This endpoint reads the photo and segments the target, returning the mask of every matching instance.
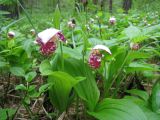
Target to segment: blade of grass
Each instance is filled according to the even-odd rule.
[[[4,27],[2,27],[0,33],[1,33],[13,25],[24,19],[25,17],[21,18],[20,19],[10,23],[10,24]]]
[[[17,0],[17,2],[23,10],[29,22],[35,31],[36,31],[36,28],[34,26],[32,22],[28,13],[19,1],[20,0]],[[38,32],[36,32],[36,33],[37,33]]]

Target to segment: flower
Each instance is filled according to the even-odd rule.
[[[61,32],[61,31],[54,28],[51,28],[47,29],[39,33],[38,34],[37,38],[35,42],[36,43],[39,45],[40,45],[40,50],[43,55],[49,55],[56,51],[57,46],[56,41],[57,43],[57,38],[58,38],[62,41],[66,43],[66,40],[64,36]]]
[[[73,29],[74,27],[75,29],[76,23],[75,19],[71,19],[68,23],[68,27]]]
[[[114,25],[116,21],[116,19],[114,16],[112,18],[111,16],[109,20],[110,24]]]
[[[109,48],[103,45],[96,45],[92,50],[90,54],[88,62],[91,67],[91,68],[96,69],[100,67],[102,58],[104,56],[101,52],[100,50],[104,51],[110,54],[111,54],[111,52]]]
[[[8,38],[13,39],[15,36],[15,32],[11,31],[9,31],[8,34]]]
[[[140,47],[138,43],[135,43],[131,42],[130,45],[131,50],[135,50],[135,51],[139,49]]]
[[[32,36],[33,34],[33,37],[36,33],[35,29],[31,29],[30,32]]]

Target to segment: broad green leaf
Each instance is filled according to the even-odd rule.
[[[27,92],[28,90],[28,96],[31,98],[35,98],[39,96],[40,95],[37,91],[36,89],[36,85],[31,85],[29,86]]]
[[[29,82],[30,82],[36,77],[37,73],[35,72],[30,72],[26,74],[25,77],[26,81]]]
[[[28,96],[26,96],[24,100],[25,103],[29,105],[31,101],[30,102],[30,97]]]
[[[52,84],[52,86],[49,90],[49,97],[52,104],[61,112],[65,111],[69,105],[70,101],[71,103],[70,99],[72,95],[72,90],[75,85],[79,82],[81,82],[77,80],[67,73],[59,71],[55,71],[57,72],[53,72],[50,76],[49,74],[48,81],[49,82],[47,83]]]
[[[27,90],[26,86],[25,86],[22,84],[18,85],[17,85],[15,89],[16,90]]]
[[[125,96],[124,100],[125,99],[130,100],[130,101],[135,103],[136,104],[142,109],[145,114],[147,118],[147,120],[160,120],[160,115],[152,111],[150,106],[150,102],[145,101],[137,97],[133,96]]]
[[[127,68],[126,66],[126,71],[129,72],[142,71],[159,71],[159,70],[158,66],[145,63],[136,62],[132,62],[132,64],[131,62]]]
[[[140,90],[136,89],[130,89],[132,90],[128,90],[125,92],[132,94],[132,95],[136,95],[136,96],[141,98],[146,101],[149,99],[149,94],[145,91]]]
[[[45,84],[43,85],[39,88],[39,92],[42,93],[48,90],[50,86],[49,84]]]
[[[8,65],[10,63],[6,62],[0,61],[0,68],[2,68]]]
[[[117,76],[119,71],[120,72],[123,70],[125,63],[126,65],[125,60],[127,56],[127,52],[125,48],[121,48],[123,49],[117,49],[115,54],[116,54],[114,58],[108,66],[108,68],[106,74],[106,80],[104,81],[105,83],[105,88],[107,92],[106,94],[108,94],[108,91],[113,84],[113,80],[116,80],[118,76]]]
[[[130,26],[124,30],[125,33],[127,37],[131,39],[131,40],[136,37],[141,35],[142,34],[140,29],[138,27],[132,26]]]
[[[31,57],[31,53],[33,49],[33,40],[27,40],[23,42],[23,48],[27,53],[29,57]]]
[[[84,100],[87,107],[90,111],[94,110],[95,107],[99,99],[99,95],[100,95],[95,79],[94,74],[93,74],[91,69],[89,68],[87,64],[83,63],[83,61],[82,60],[72,59],[66,59],[65,62],[65,70],[64,68],[65,72],[66,72],[75,77],[80,76],[82,76],[86,78],[86,79],[78,84],[74,87],[80,98]]]
[[[74,49],[67,47],[64,46],[63,49],[64,54],[70,55],[68,56],[70,57],[78,59],[81,59],[82,58],[81,53],[82,52],[75,48],[76,49]]]
[[[148,53],[137,51],[130,51],[127,59],[127,63],[129,63],[136,59],[143,59],[150,58],[152,56]]]
[[[154,25],[150,27],[144,28],[143,29],[143,33],[145,34],[149,34],[154,32],[160,30],[160,24],[156,25]]]
[[[7,118],[8,116],[11,120],[12,118],[16,111],[17,110],[9,108],[1,109],[0,107],[0,120],[7,120]]]
[[[28,92],[30,92],[34,90],[36,90],[36,85],[30,85],[28,88]]]
[[[25,70],[24,72],[23,68],[19,67],[12,67],[11,66],[10,71],[13,75],[20,76],[25,76]]]
[[[153,111],[159,113],[160,115],[160,83],[158,83],[153,87],[152,92],[151,100],[152,106]]]
[[[137,105],[133,103],[128,100],[123,99],[119,100],[121,99],[112,99],[108,98],[106,99],[105,99],[96,106],[98,107],[96,107],[94,112],[90,112],[88,113],[97,119],[100,120],[147,120],[147,119],[144,113]]]
[[[44,60],[44,62],[43,60],[39,67],[39,69],[42,75],[45,76],[51,74],[53,72],[52,69],[50,62],[48,60]]]
[[[64,61],[64,67],[63,71],[64,71],[69,74],[76,78],[80,76],[83,77],[87,78],[86,79],[79,83],[74,87],[77,93],[82,100],[84,100],[84,101],[86,105],[89,110],[94,110],[95,107],[99,99],[99,95],[100,95],[95,79],[95,75],[93,74],[91,69],[88,66],[88,65],[81,60],[76,59],[72,58],[65,58]],[[61,65],[61,58],[59,54],[57,54],[54,58],[52,62],[53,69],[56,71],[60,71],[62,70]]]

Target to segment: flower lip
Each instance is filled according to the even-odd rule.
[[[59,30],[54,28],[50,28],[48,29],[47,29],[39,33],[38,34],[38,39],[39,37],[44,44],[45,44],[53,37],[58,33],[61,31]]]
[[[103,45],[97,45],[92,49],[97,50],[104,50],[105,51],[111,55],[112,54],[109,48]]]

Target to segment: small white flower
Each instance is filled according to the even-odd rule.
[[[35,32],[35,29],[31,29],[30,32]]]
[[[130,47],[132,50],[136,50],[135,51],[139,49],[140,47],[138,43],[134,43],[132,42],[130,43]]]
[[[30,32],[32,35],[35,35],[36,33],[35,29],[31,29]]]
[[[103,50],[110,54],[112,54],[109,48],[103,45],[96,45],[93,49],[99,50]]]
[[[113,24],[116,22],[116,19],[113,15],[112,17],[110,17],[109,21],[112,25]]]
[[[75,28],[76,24],[75,24],[71,21],[68,22],[68,27],[71,28]]]
[[[45,44],[52,38],[58,34],[56,33],[59,33],[61,31],[54,28],[50,28],[48,29],[47,29],[39,33],[38,34],[38,39],[39,37],[44,44]]]
[[[15,36],[15,32],[11,31],[8,32],[8,37],[10,38],[14,38]]]
[[[11,31],[9,31],[8,34],[14,36],[15,36],[15,32]]]

